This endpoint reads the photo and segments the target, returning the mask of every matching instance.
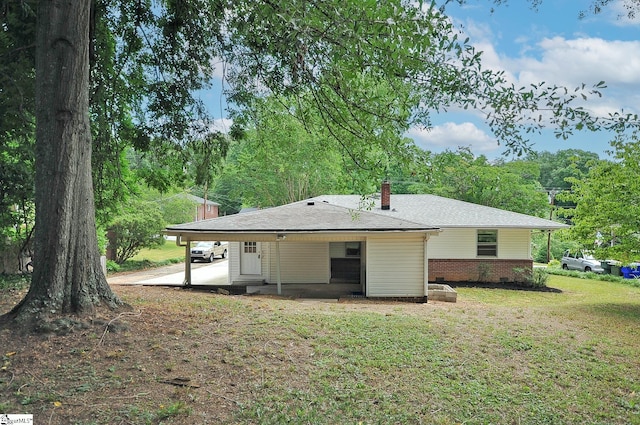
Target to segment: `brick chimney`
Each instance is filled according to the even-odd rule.
[[[390,194],[391,196],[390,182],[386,180],[382,182],[381,189],[381,209],[384,210],[389,210],[390,208]]]

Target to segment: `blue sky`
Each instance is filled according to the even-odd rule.
[[[516,86],[536,82],[576,87],[583,83],[589,86],[603,80],[608,84],[601,98],[594,98],[585,104],[586,108],[598,114],[622,110],[635,113],[640,113],[640,17],[633,23],[619,16],[626,14],[621,1],[609,6],[600,14],[579,19],[579,11],[589,9],[592,0],[544,0],[535,12],[526,0],[510,0],[505,5],[495,6],[491,0],[469,0],[462,6],[453,3],[448,6],[447,13],[460,31],[469,38],[477,50],[483,51],[484,65],[490,68],[504,70]],[[467,146],[476,154],[482,154],[492,158],[500,157],[504,149],[493,136],[478,113],[451,113],[434,117],[432,130],[413,129],[407,134],[422,148],[435,152]],[[612,134],[581,132],[566,140],[556,139],[551,130],[544,134],[531,136],[534,150],[556,151],[562,149],[576,148],[595,152],[605,158]],[[225,106],[219,79],[210,90],[202,95],[223,130],[230,125],[223,111]]]
[[[446,11],[455,24],[483,54],[485,66],[504,70],[517,85],[542,81],[574,88],[584,83],[589,86],[603,80],[608,84],[602,98],[594,98],[585,104],[586,108],[598,114],[623,109],[627,112],[640,112],[640,43],[638,36],[640,21],[632,22],[620,17],[625,11],[621,2],[609,6],[603,13],[579,19],[579,11],[589,9],[592,0],[544,0],[537,11],[531,10],[529,2],[522,0],[510,0],[506,5],[494,6],[490,0],[469,0],[465,6],[450,5]],[[450,114],[434,118],[434,128],[429,131],[413,130],[409,133],[419,146],[432,151],[454,149],[458,146],[469,146],[474,153],[498,158],[504,150],[497,142],[479,116],[471,114]],[[535,150],[555,151],[572,148],[592,151],[605,158],[612,135],[605,133],[579,132],[568,140],[557,139],[550,130],[544,134],[531,137]]]

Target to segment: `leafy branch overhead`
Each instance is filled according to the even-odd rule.
[[[29,326],[66,314],[92,313],[95,307],[118,308],[122,303],[109,287],[100,267],[96,227],[96,198],[102,222],[108,222],[137,179],[126,172],[127,159],[135,158],[143,170],[160,171],[147,177],[163,188],[184,177],[184,168],[174,160],[193,147],[192,165],[215,168],[226,151],[227,140],[211,133],[203,103],[195,93],[207,88],[220,70],[225,71],[231,103],[241,111],[254,107],[256,98],[274,97],[305,126],[325,140],[335,141],[344,160],[352,162],[354,180],[366,181],[390,158],[407,158],[413,147],[402,136],[411,125],[430,126],[432,113],[449,109],[473,109],[483,114],[498,139],[511,151],[520,154],[528,149],[526,135],[553,123],[561,137],[577,128],[622,130],[639,127],[636,115],[615,114],[605,118],[592,117],[581,102],[602,90],[605,83],[569,89],[543,83],[526,87],[514,87],[503,72],[483,68],[481,52],[475,50],[468,40],[463,40],[445,14],[433,3],[407,1],[341,0],[140,0],[135,2],[120,0],[68,1],[5,0],[0,8],[0,159],[6,164],[27,163],[34,145],[34,183],[26,176],[20,185],[34,187],[35,211],[34,245],[37,253],[30,292],[6,317]],[[164,159],[160,167],[146,167],[147,157]],[[202,171],[195,177],[206,185],[214,177]],[[257,130],[251,136],[259,145],[266,137]],[[25,174],[31,167],[12,167],[16,174]],[[311,167],[295,171],[301,175],[317,171]],[[149,157],[125,155],[133,150]],[[312,190],[290,186],[293,192]]]
[[[229,70],[231,98],[238,105],[251,106],[252,95],[310,95],[325,124],[334,137],[344,141],[350,136],[389,150],[388,139],[379,136],[387,127],[400,134],[413,125],[430,126],[431,113],[454,108],[476,110],[483,114],[500,142],[510,151],[520,154],[529,149],[526,134],[554,125],[559,137],[566,137],[576,128],[621,130],[619,115],[604,118],[594,117],[579,103],[591,96],[599,96],[605,82],[571,89],[543,83],[519,88],[510,83],[503,72],[483,68],[481,52],[474,49],[468,39],[462,40],[449,19],[433,4],[394,1],[381,3],[373,1],[351,2],[274,2],[266,0],[238,6],[230,14],[223,55],[232,65]],[[628,125],[637,125],[637,117],[629,116],[621,120]],[[357,150],[352,141],[349,150]]]
[[[94,183],[99,203],[107,209],[109,199],[123,199],[122,189],[108,183],[123,180],[120,156],[127,145],[164,159],[171,155],[155,154],[170,141],[181,147],[205,129],[206,109],[194,93],[207,88],[213,79],[224,71],[231,104],[243,111],[252,107],[255,96],[274,95],[287,100],[293,95],[305,98],[305,108],[312,107],[329,134],[342,145],[344,154],[362,168],[374,169],[378,160],[366,158],[374,150],[397,156],[407,150],[400,136],[411,126],[431,127],[431,114],[448,109],[473,109],[484,115],[499,142],[509,151],[520,154],[530,149],[526,136],[553,124],[560,138],[583,128],[622,131],[628,126],[638,126],[637,117],[620,113],[605,117],[593,117],[580,102],[605,88],[604,82],[570,89],[542,83],[525,87],[513,87],[504,73],[482,67],[482,54],[460,35],[446,15],[446,8],[427,2],[361,0],[353,3],[336,0],[239,1],[211,0],[125,2],[117,0],[97,0],[92,15],[90,48]],[[32,52],[35,2],[23,0],[9,0],[3,18],[8,30],[5,37],[23,32],[22,45],[7,44],[7,50]],[[33,73],[13,68],[6,74],[33,83]],[[25,106],[32,110],[32,88],[27,93]]]

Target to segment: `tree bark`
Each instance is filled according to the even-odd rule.
[[[124,305],[111,290],[101,269],[96,230],[94,198],[91,173],[91,136],[89,114],[89,31],[91,0],[41,0],[38,5],[36,52],[36,170],[35,189],[36,219],[34,239],[34,269],[30,289],[25,298],[7,315],[11,319],[37,327],[63,316],[92,313],[98,305],[113,308]]]

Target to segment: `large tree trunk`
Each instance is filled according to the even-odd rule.
[[[97,306],[117,307],[123,304],[111,290],[101,269],[96,232],[94,198],[91,173],[91,136],[89,118],[89,30],[91,0],[41,0],[38,5],[36,53],[36,176],[35,185],[36,219],[34,241],[34,270],[30,289],[24,300],[7,315],[23,323],[38,327],[57,318],[72,314],[92,313]]]

